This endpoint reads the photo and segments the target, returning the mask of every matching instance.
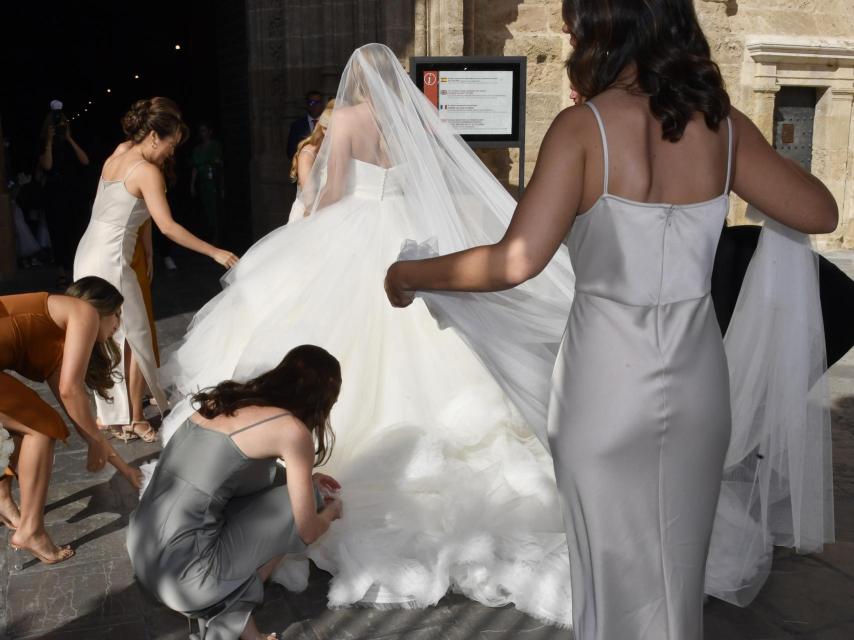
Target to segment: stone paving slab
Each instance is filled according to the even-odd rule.
[[[10,556],[5,528],[0,529],[0,638],[62,640],[120,638],[124,640],[186,640],[189,630],[187,620],[156,602],[134,581],[125,549],[125,526],[137,499],[132,488],[110,469],[96,474],[86,473],[84,444],[74,434],[68,448],[57,448],[54,474],[47,501],[46,522],[56,541],[72,543],[78,554],[68,562],[49,568],[29,559],[18,569]],[[854,351],[833,367],[828,378],[833,400],[834,475],[837,543],[826,547],[823,554],[800,556],[789,550],[778,550],[771,576],[756,600],[744,610],[713,599],[705,606],[705,636],[707,640],[852,640],[854,636]],[[277,585],[267,586],[265,604],[257,613],[259,625],[289,640],[568,640],[571,633],[543,623],[517,611],[514,607],[488,608],[457,594],[449,594],[437,606],[422,610],[327,609],[328,575],[313,567],[307,591],[296,595]],[[168,345],[179,339],[196,309],[219,290],[217,266],[178,252],[179,272],[159,271],[155,283],[155,308],[159,311],[158,328],[162,343]],[[159,446],[136,441],[126,444],[114,441],[122,456],[139,464],[158,454]],[[30,274],[21,290],[45,289],[52,280],[50,272]],[[836,252],[828,256],[854,277],[854,252]],[[44,385],[33,385],[47,401],[56,404]]]

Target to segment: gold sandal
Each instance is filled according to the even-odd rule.
[[[154,443],[157,439],[157,433],[148,421],[142,420],[144,421],[133,421],[130,426],[130,429],[133,434],[147,443]],[[133,428],[138,424],[147,425],[147,430],[140,433]]]
[[[135,439],[139,439],[139,435],[133,431],[133,423],[121,426],[121,431],[116,433],[115,432],[115,437],[120,440],[126,443]]]

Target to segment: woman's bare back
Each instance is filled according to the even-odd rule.
[[[721,195],[726,187],[728,128],[725,121],[714,131],[708,128],[701,114],[696,114],[689,122],[681,139],[675,143],[663,138],[661,122],[650,112],[648,97],[631,94],[621,89],[611,89],[596,97],[594,101],[602,116],[609,150],[608,193],[637,202],[649,203],[688,204],[707,201]],[[603,193],[604,176],[603,149],[593,111],[585,108],[592,125],[583,143],[588,151],[585,164],[585,176],[579,212],[587,211]]]

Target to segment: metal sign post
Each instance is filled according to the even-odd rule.
[[[447,123],[473,148],[519,148],[519,173],[518,194],[520,198],[524,190],[525,164],[525,123],[527,59],[523,56],[490,57],[414,57],[410,59],[410,73],[416,85],[438,109],[440,118]]]

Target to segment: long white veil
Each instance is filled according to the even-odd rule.
[[[545,418],[535,399],[548,393],[551,371],[572,300],[573,278],[566,250],[556,257],[537,279],[510,293],[454,297],[478,327],[499,317],[494,334],[441,331],[420,302],[403,311],[393,310],[384,296],[381,279],[407,238],[442,253],[501,239],[517,203],[418,90],[388,47],[375,44],[356,49],[343,73],[331,121],[301,198],[307,214],[261,238],[223,279],[225,289],[196,315],[183,342],[165,363],[166,379],[182,399],[164,423],[164,441],[193,410],[189,398],[199,389],[228,379],[247,380],[275,366],[290,347],[305,343],[321,345],[341,360],[344,385],[332,416],[338,439],[328,470],[342,482],[347,515],[310,549],[308,556],[335,576],[328,596],[333,606],[360,603],[426,607],[452,588],[493,607],[514,602],[519,609],[555,623],[569,625],[571,600],[567,550],[550,459],[545,450]],[[505,396],[522,409],[522,418]],[[473,349],[460,345],[460,335]]]
[[[732,432],[707,567],[706,592],[743,607],[753,600],[769,574],[774,545],[791,546],[801,552],[819,552],[824,543],[834,541],[830,423],[826,387],[822,378],[826,363],[816,257],[806,236],[768,220],[746,276],[725,340],[731,382]],[[568,315],[573,276],[563,248],[543,275],[512,291],[490,294],[418,293],[439,323],[455,329],[478,355],[547,447],[546,422],[551,374]],[[469,224],[488,218],[483,229],[466,229],[464,234],[444,234],[436,228],[424,230],[420,237],[433,235],[441,239],[438,244],[412,241],[401,250],[401,260],[419,259],[492,242],[503,234],[514,204],[509,197],[497,200],[493,182],[485,180],[483,189],[471,188],[466,162],[471,157],[458,138],[435,126],[430,136],[412,140],[416,158],[423,149],[434,149],[424,180],[419,182],[420,172],[411,176],[423,207],[419,214],[425,223],[437,224],[447,213]],[[442,174],[452,199],[433,199],[433,176]],[[421,105],[429,131],[437,115],[415,94],[412,99]],[[469,209],[477,212],[477,218],[468,217]],[[410,83],[404,83],[412,93],[418,93]]]
[[[396,178],[402,185],[408,207],[400,214],[409,216],[414,243],[407,248],[408,256],[423,251],[448,253],[501,239],[517,204],[466,144],[439,116],[437,111],[406,74],[393,52],[382,44],[368,44],[356,50],[343,71],[332,120],[302,197],[309,215],[323,215],[323,207],[337,200],[345,192],[352,158],[395,168]],[[476,352],[547,448],[546,413],[539,399],[548,396],[551,372],[572,301],[574,279],[567,251],[561,250],[538,277],[509,292],[469,295],[431,293],[430,299],[449,301],[458,333]],[[448,319],[441,316],[442,304],[431,308],[443,326]],[[372,117],[359,120],[359,111],[368,109]]]

